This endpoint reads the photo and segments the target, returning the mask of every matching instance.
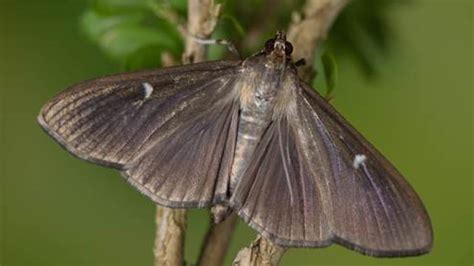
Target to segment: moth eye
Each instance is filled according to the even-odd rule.
[[[275,40],[274,39],[270,39],[266,41],[265,46],[265,51],[266,53],[270,53],[272,50],[273,52]]]
[[[291,55],[292,51],[293,51],[293,47],[291,43],[287,41],[285,43],[285,54],[287,55]]]

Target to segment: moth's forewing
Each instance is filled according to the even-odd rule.
[[[177,115],[185,116],[184,119],[194,116],[193,109],[184,108],[186,104],[202,95],[195,91],[201,91],[216,78],[233,71],[236,62],[213,62],[149,71],[114,75],[80,83],[62,92],[47,103],[42,109],[37,119],[42,127],[68,150],[81,158],[105,165],[115,165],[122,167],[130,161],[139,152],[143,146],[147,146],[150,136],[165,123],[170,120],[175,124]],[[147,100],[145,84],[149,84],[153,89]]]
[[[84,82],[65,90],[46,104],[41,110],[38,120],[42,127],[56,140],[69,151],[80,158],[100,164],[118,168],[124,171],[130,182],[152,199],[164,205],[175,206],[207,206],[214,196],[214,188],[225,185],[217,183],[218,174],[223,156],[228,161],[233,149],[224,143],[227,138],[226,134],[232,135],[230,125],[234,125],[235,115],[237,108],[234,83],[238,61],[216,61],[157,70],[115,75]],[[168,165],[160,170],[152,166],[159,166]],[[187,156],[186,160],[179,158],[179,154]],[[144,169],[144,165],[151,165],[148,169]],[[152,154],[152,150],[158,153]]]
[[[282,97],[286,97],[287,109],[273,121],[260,143],[248,168],[232,198],[231,202],[239,211],[240,216],[263,235],[278,244],[285,246],[320,247],[335,242],[372,256],[407,256],[425,253],[431,249],[432,241],[432,232],[429,218],[420,200],[414,191],[394,167],[353,128],[322,98],[306,84],[295,84],[289,88],[293,93],[281,93]]]
[[[124,174],[133,185],[156,202],[169,207],[204,207],[214,203],[221,202],[226,196],[229,178],[228,177],[232,162],[237,130],[239,108],[235,98],[229,98],[232,85],[227,86],[220,91],[228,95],[219,95],[219,88],[213,88],[209,91],[222,99],[214,98],[210,95],[206,96],[209,101],[206,111],[197,112],[195,118],[182,124],[178,129],[163,137],[135,161],[129,164]]]

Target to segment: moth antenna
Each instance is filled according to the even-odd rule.
[[[230,52],[235,55],[240,59],[242,59],[242,58],[239,52],[235,46],[232,42],[224,39],[205,39],[197,37],[187,33],[188,36],[194,41],[200,44],[207,45],[221,45],[225,46],[228,50]]]

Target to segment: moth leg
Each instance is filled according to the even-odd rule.
[[[235,46],[232,42],[224,39],[205,39],[201,38],[188,34],[188,36],[196,42],[200,44],[207,45],[222,45],[226,47],[229,51],[230,52],[235,55],[240,59],[242,59],[242,58],[239,52]]]

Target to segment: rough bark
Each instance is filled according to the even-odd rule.
[[[279,261],[286,250],[287,249],[280,246],[274,244],[270,241],[260,236],[258,236],[254,242],[248,247],[246,247],[240,250],[233,262],[233,265],[238,266],[249,266],[260,265],[265,266],[278,265]]]
[[[314,56],[319,44],[326,39],[331,26],[340,12],[349,2],[349,0],[308,0],[305,4],[300,12],[293,12],[292,21],[288,29],[287,38],[294,46],[293,58],[297,60],[303,58],[305,59],[306,65],[301,67],[299,70],[300,77],[309,82],[314,76],[312,64],[314,60]]]
[[[211,224],[206,235],[204,245],[203,245],[197,265],[208,266],[216,266],[223,265],[224,263],[225,256],[227,252],[238,218],[236,214],[231,214],[227,219],[218,224],[213,224],[213,219],[211,216]]]
[[[173,209],[157,206],[156,217],[157,228],[156,232],[154,254],[155,260],[154,266],[165,266],[163,265],[172,266],[183,265],[183,257],[184,241],[186,225],[186,210],[180,209]]]

